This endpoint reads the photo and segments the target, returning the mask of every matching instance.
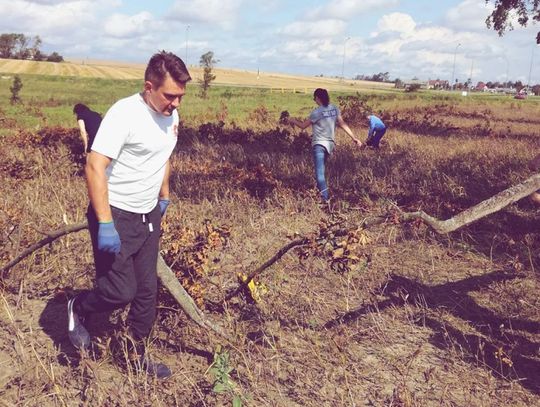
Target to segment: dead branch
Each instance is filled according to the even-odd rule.
[[[200,326],[206,329],[210,329],[222,337],[230,341],[229,337],[221,327],[211,322],[197,306],[194,301],[181,285],[173,271],[167,266],[161,255],[158,257],[157,270],[157,275],[163,285],[178,303],[184,312],[196,323]],[[89,226],[86,222],[70,225],[63,228],[48,233],[46,238],[43,239],[26,249],[1,269],[2,274],[11,268],[33,252],[46,245],[52,242],[56,239],[67,234],[85,229]]]
[[[407,213],[403,212],[399,215],[402,221],[409,221],[413,219],[420,219],[434,229],[437,233],[442,234],[449,233],[498,211],[513,203],[514,203],[531,194],[540,188],[540,173],[532,176],[521,183],[511,187],[476,205],[461,212],[449,219],[442,221],[431,216],[422,211]]]
[[[63,228],[47,233],[47,237],[44,238],[26,249],[0,269],[0,273],[3,277],[4,273],[20,262],[22,260],[40,248],[52,242],[58,238],[65,235],[70,233],[79,231],[87,228],[87,222],[70,225]]]
[[[157,274],[161,282],[167,289],[183,310],[193,321],[203,328],[212,330],[223,338],[230,340],[229,336],[225,333],[223,329],[206,318],[205,314],[199,309],[192,298],[183,287],[178,280],[175,274],[167,265],[161,255],[158,257],[157,268]]]
[[[248,275],[245,281],[244,281],[235,289],[226,296],[226,300],[230,300],[231,298],[235,296],[248,286],[248,285],[253,279],[255,277],[263,271],[268,268],[280,259],[290,250],[293,248],[304,245],[309,243],[310,239],[307,237],[303,237],[290,242],[278,250],[278,252],[268,260],[250,273]]]
[[[534,192],[540,188],[540,174],[536,174],[521,183],[511,187],[480,203],[460,213],[449,219],[442,221],[427,214],[423,211],[411,212],[404,212],[400,211],[399,220],[403,222],[407,222],[416,219],[420,219],[440,234],[444,234],[449,233],[500,210],[509,205],[518,201]],[[229,300],[245,289],[252,279],[268,268],[280,259],[290,250],[295,247],[309,243],[310,238],[306,236],[297,239],[283,246],[274,256],[250,273],[245,281],[227,295],[225,300]],[[387,216],[368,217],[361,222],[360,227],[366,229],[373,226],[385,223],[388,219]],[[346,230],[340,229],[333,232],[336,236],[347,234]]]

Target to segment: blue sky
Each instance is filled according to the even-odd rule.
[[[68,58],[84,58],[144,63],[157,50],[164,49],[175,52],[190,64],[196,64],[203,53],[213,51],[221,67],[311,75],[340,76],[353,77],[358,74],[389,72],[391,78],[449,79],[453,76],[464,81],[472,75],[473,82],[506,79],[528,81],[531,72],[531,83],[540,83],[540,50],[535,41],[538,24],[525,28],[518,27],[501,38],[486,27],[484,21],[490,13],[490,5],[483,0],[337,0],[297,1],[273,0],[260,1],[242,0],[0,0],[0,14],[2,18],[2,32],[21,32],[27,35],[40,35],[44,42],[43,51],[56,51]]]

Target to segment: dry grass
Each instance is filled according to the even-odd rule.
[[[94,354],[81,359],[66,339],[65,303],[72,291],[92,285],[92,261],[86,232],[70,235],[39,251],[4,276],[0,300],[1,352],[0,397],[6,405],[49,406],[93,405],[228,406],[236,394],[249,406],[531,406],[540,404],[540,332],[538,285],[538,212],[526,201],[450,236],[436,236],[422,224],[380,226],[367,232],[368,243],[356,247],[357,262],[344,274],[331,267],[333,251],[292,251],[259,278],[269,290],[258,304],[243,296],[222,304],[226,292],[237,285],[237,272],[246,272],[265,261],[296,234],[316,233],[330,217],[318,204],[313,188],[311,158],[308,151],[292,152],[286,143],[269,148],[262,140],[222,143],[210,140],[192,128],[189,142],[183,143],[174,157],[173,202],[167,214],[163,250],[167,254],[174,252],[173,243],[194,235],[205,239],[206,246],[186,244],[183,251],[202,255],[187,283],[208,314],[234,334],[234,343],[227,344],[187,320],[165,292],[160,292],[160,308],[152,346],[159,357],[171,365],[175,375],[162,384],[122,367],[122,354],[114,345],[122,326],[122,315],[95,317],[90,328],[97,346]],[[526,127],[531,137],[520,139],[521,125],[496,106],[490,106],[495,123],[504,117],[510,129],[507,138],[422,135],[390,128],[381,151],[357,151],[342,141],[328,168],[334,200],[332,218],[352,227],[367,216],[385,213],[390,203],[406,209],[421,208],[441,217],[448,216],[527,176],[525,164],[539,146],[532,136],[540,131],[538,122]],[[65,131],[59,141],[23,131],[6,141],[0,155],[3,184],[0,203],[1,259],[2,264],[49,230],[84,219],[86,197],[76,133]],[[209,370],[217,345],[222,345],[231,355],[231,390],[219,394],[212,391],[213,377]],[[229,231],[224,244],[209,245],[207,225]],[[482,122],[482,117],[460,121],[443,109],[436,117],[468,128]],[[536,104],[519,117],[534,119]],[[422,115],[409,114],[409,124],[421,122]],[[463,112],[475,113],[478,107],[462,105]],[[184,278],[185,266],[172,267]],[[225,129],[242,133],[226,123]]]
[[[257,72],[234,69],[227,69],[216,67],[214,71],[216,76],[215,84],[273,88],[280,91],[282,87],[288,90],[295,89],[300,92],[310,92],[317,87],[325,87],[331,90],[340,90],[353,91],[363,89],[390,89],[394,84],[388,84],[351,80],[341,81],[335,78],[319,78],[289,75],[269,72]],[[119,79],[140,79],[144,74],[145,64],[134,64],[110,61],[76,60],[59,63],[0,59],[0,73],[9,74],[28,74],[51,75]],[[190,65],[189,69],[194,81],[202,80],[202,68]]]

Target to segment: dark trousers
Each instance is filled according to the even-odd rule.
[[[376,148],[379,148],[379,144],[386,131],[386,127],[381,129],[375,129],[373,132],[371,138],[370,136],[366,142],[367,146],[372,146]]]
[[[158,205],[149,213],[144,215],[128,212],[111,206],[115,227],[120,236],[121,244],[120,253],[116,254],[105,253],[97,249],[98,222],[93,209],[89,207],[87,214],[89,229],[92,242],[96,273],[96,287],[92,290],[81,293],[78,297],[76,303],[76,308],[83,316],[90,313],[111,311],[129,304],[128,324],[134,339],[141,340],[149,336],[156,314],[157,278],[156,270],[159,245],[161,214]]]

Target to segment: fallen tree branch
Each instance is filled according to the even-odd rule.
[[[403,212],[399,215],[402,221],[409,221],[413,219],[421,219],[438,233],[443,234],[449,233],[498,211],[513,203],[514,203],[540,189],[540,173],[532,176],[524,181],[501,192],[488,199],[485,200],[476,205],[461,212],[449,219],[442,221],[435,218],[422,211],[409,213]]]
[[[157,265],[157,274],[161,282],[181,307],[184,312],[196,323],[203,328],[211,330],[227,340],[231,341],[230,337],[226,334],[222,328],[209,320],[206,316],[197,306],[193,299],[180,283],[174,272],[168,267],[161,255],[159,255]]]
[[[278,252],[268,260],[260,266],[248,274],[247,278],[235,289],[227,295],[225,299],[228,300],[235,296],[248,286],[249,283],[259,274],[263,271],[268,268],[280,259],[290,250],[296,247],[304,245],[309,243],[310,239],[307,237],[303,237],[290,242],[278,250]]]
[[[197,324],[205,329],[209,329],[226,339],[230,341],[230,337],[225,333],[223,329],[209,320],[205,315],[197,306],[191,297],[182,286],[174,273],[166,264],[161,255],[159,255],[157,265],[157,275],[163,285],[178,303],[184,312]],[[70,225],[63,228],[47,233],[47,237],[27,248],[14,259],[1,268],[1,275],[32,253],[42,247],[67,234],[89,228],[87,222]]]
[[[510,204],[514,203],[540,189],[540,174],[536,174],[521,183],[511,187],[476,205],[461,212],[449,219],[442,221],[429,215],[423,211],[411,212],[403,212],[397,207],[400,211],[399,220],[405,222],[416,219],[420,219],[428,225],[438,233],[443,234],[449,233],[502,209]],[[271,266],[285,255],[290,249],[309,243],[310,238],[306,236],[297,239],[285,245],[271,258],[251,272],[243,282],[226,296],[224,300],[229,300],[245,289],[252,280],[255,277]],[[373,226],[385,223],[388,219],[387,216],[368,217],[361,222],[360,227],[366,229]],[[340,229],[333,232],[335,236],[348,234],[346,230]]]
[[[67,234],[85,229],[88,227],[87,222],[70,225],[63,228],[47,233],[47,237],[32,245],[26,249],[0,269],[0,274],[4,277],[4,273],[20,262],[22,260],[31,254],[38,249],[52,242],[58,238]]]

